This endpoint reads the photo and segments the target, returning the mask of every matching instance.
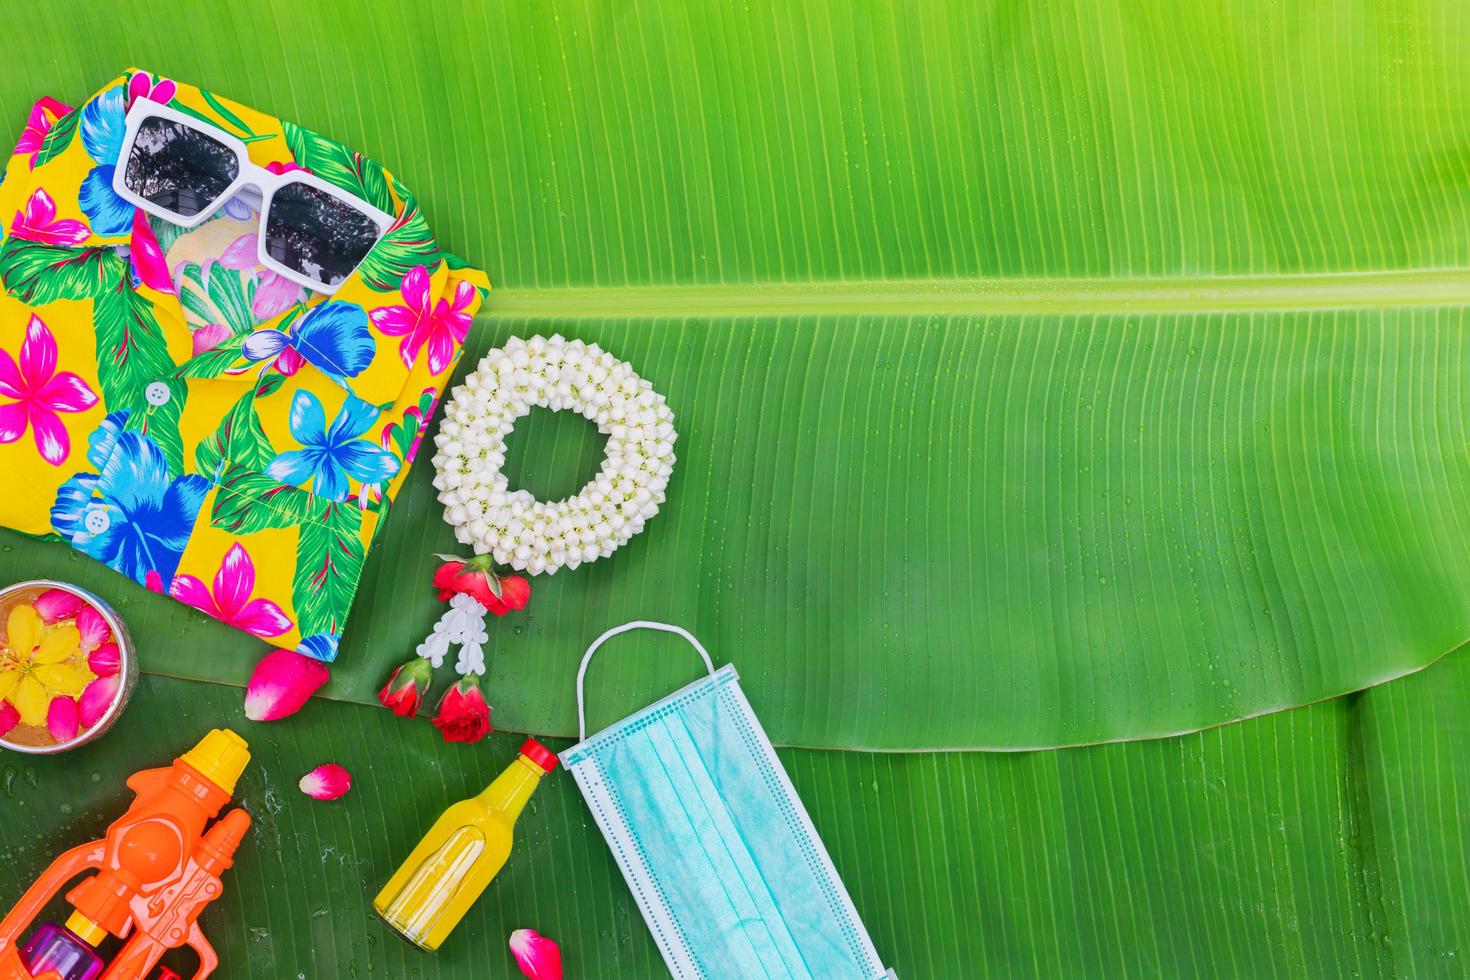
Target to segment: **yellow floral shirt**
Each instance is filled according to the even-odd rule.
[[[367,550],[412,460],[488,284],[483,274],[441,251],[411,195],[381,166],[330,140],[193,87],[131,69],[74,111],[49,99],[37,104],[0,185],[0,468],[9,482],[0,500],[0,523],[30,534],[52,534],[143,584],[279,646],[331,661],[354,597]],[[111,190],[131,104],[140,97],[167,104],[241,138],[254,163],[277,172],[303,167],[397,218],[394,225],[331,297],[302,290],[254,262],[258,217],[245,199],[232,200],[206,222],[188,232],[147,216]]]

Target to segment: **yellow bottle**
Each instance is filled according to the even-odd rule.
[[[438,948],[505,863],[512,848],[514,822],[542,779],[558,763],[555,755],[533,739],[526,739],[516,760],[479,795],[449,806],[373,901],[375,910],[390,925],[419,947],[432,951]]]

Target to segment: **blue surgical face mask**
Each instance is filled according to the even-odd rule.
[[[733,665],[715,670],[707,652],[680,627],[639,621],[604,632],[586,652],[577,678],[580,742],[559,756],[574,776],[625,877],[672,974],[677,978],[791,978],[795,980],[872,980],[888,976],[849,897],[769,741],[742,692]],[[675,633],[690,641],[703,659],[709,675],[588,738],[582,687],[589,660],[606,639],[638,627]]]

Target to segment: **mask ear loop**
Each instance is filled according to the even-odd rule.
[[[579,727],[579,742],[586,739],[585,701],[584,694],[584,679],[590,660],[605,641],[617,635],[637,629],[646,629],[671,633],[681,636],[693,646],[703,660],[709,674],[713,675],[715,671],[711,657],[697,639],[684,629],[674,625],[650,621],[632,621],[606,631],[591,644],[585,653],[580,665],[576,680]]]

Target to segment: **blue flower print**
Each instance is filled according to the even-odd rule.
[[[349,394],[340,412],[328,428],[321,402],[310,391],[300,390],[293,397],[288,423],[291,434],[304,448],[282,452],[266,468],[267,475],[284,483],[304,487],[308,481],[314,481],[312,491],[317,496],[334,501],[344,500],[349,492],[348,476],[364,483],[376,483],[392,478],[401,466],[398,458],[388,451],[360,438],[372,425],[379,414],[375,407]]]
[[[324,662],[332,662],[336,658],[340,639],[339,634],[328,632],[321,632],[305,638],[298,645],[297,652]]]
[[[89,440],[88,458],[101,473],[79,473],[61,486],[51,512],[52,527],[77,549],[146,585],[149,572],[156,572],[166,589],[171,582],[210,484],[197,474],[171,480],[163,451],[147,436],[122,429],[128,413],[116,413],[107,417]]]
[[[85,149],[96,164],[83,181],[79,197],[80,206],[89,219],[93,232],[104,235],[122,235],[131,229],[135,208],[118,196],[111,185],[126,132],[125,90],[120,85],[98,96],[85,105],[81,111],[80,134]]]
[[[376,348],[368,326],[370,319],[362,306],[346,301],[333,301],[315,307],[296,324],[289,335],[274,329],[257,330],[243,343],[243,352],[249,360],[258,361],[274,357],[288,346],[296,350],[302,358],[340,382],[343,378],[356,376],[368,367],[373,358]]]

